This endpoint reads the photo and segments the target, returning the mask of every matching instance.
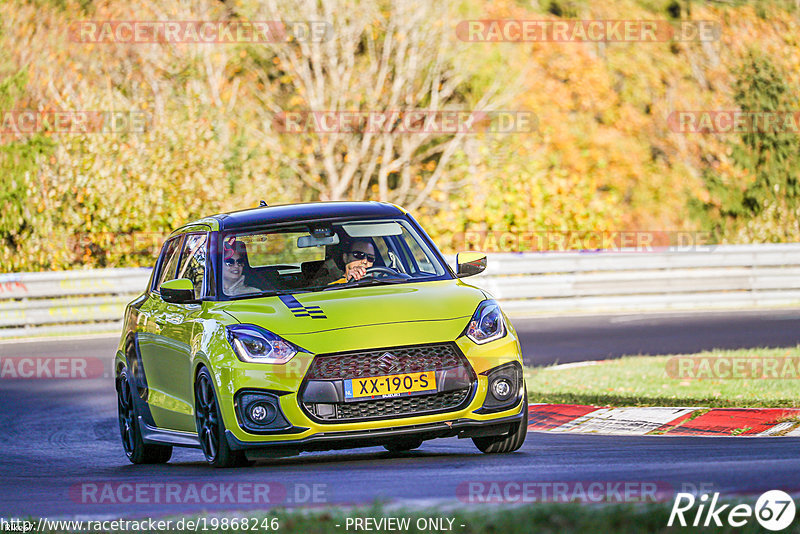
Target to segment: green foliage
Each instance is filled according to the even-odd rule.
[[[578,17],[580,8],[575,0],[551,0],[547,7],[547,11],[551,14],[557,17],[569,19]]]
[[[7,110],[13,105],[23,92],[28,78],[27,71],[24,68],[8,76],[0,82],[0,109]]]
[[[34,185],[33,181],[37,163],[52,151],[54,144],[50,139],[37,135],[28,140],[8,143],[0,146],[0,174],[4,177],[0,184],[0,206],[3,216],[0,220],[0,238],[10,246],[15,247],[26,232],[31,230],[30,214],[27,209],[27,200]]]
[[[800,167],[800,139],[795,132],[750,131],[744,134],[740,145],[734,147],[734,160],[742,167],[757,177],[755,183],[745,191],[743,201],[746,212],[756,215],[762,211],[764,202],[774,202],[780,199],[786,199],[792,209],[796,207],[800,193],[798,174]],[[772,64],[768,57],[753,52],[739,74],[735,88],[735,101],[744,112],[782,112],[793,111],[796,91],[787,84],[788,75]]]
[[[44,8],[53,7],[62,11],[67,12],[76,7],[80,10],[81,14],[88,14],[92,12],[94,5],[94,0],[25,0],[30,4],[38,8]]]
[[[7,266],[22,266],[26,263],[17,255],[24,241],[35,229],[28,200],[34,187],[35,175],[37,165],[44,157],[52,152],[54,144],[50,139],[38,134],[28,139],[16,140],[0,145],[0,214],[0,242],[4,246],[0,251],[0,264]],[[0,82],[0,111],[13,110],[15,104],[23,93],[27,79],[27,71],[21,70]]]
[[[727,177],[711,168],[705,171],[704,176],[711,198],[703,203],[696,202],[692,205],[719,240],[728,240],[743,231],[764,240],[781,241],[796,239],[799,231],[797,212],[800,207],[800,136],[795,132],[782,128],[761,128],[757,125],[741,134],[739,141],[731,143],[731,155],[734,165],[746,173],[751,181],[742,187],[731,184]],[[734,87],[734,101],[743,113],[793,113],[796,109],[796,89],[789,84],[787,74],[762,53],[752,50],[738,72]]]

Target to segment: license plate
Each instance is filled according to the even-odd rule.
[[[422,372],[355,379],[349,379],[344,381],[345,400],[351,400],[367,398],[381,398],[408,395],[423,392],[436,391],[436,380],[435,371]]]

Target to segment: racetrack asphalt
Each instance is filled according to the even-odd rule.
[[[207,468],[198,450],[176,449],[170,464],[158,466],[132,466],[125,457],[119,440],[113,379],[107,377],[81,380],[0,380],[0,451],[0,517],[38,516],[147,517],[220,509],[265,508],[262,503],[250,504],[251,491],[233,502],[216,502],[213,497],[195,499],[191,489],[202,490],[202,484],[271,484],[274,505],[370,504],[376,499],[409,504],[465,503],[462,490],[470,482],[493,481],[508,485],[523,482],[615,482],[656,483],[672,490],[718,491],[724,496],[758,494],[769,489],[800,490],[800,438],[650,437],[531,433],[521,451],[510,455],[482,455],[469,440],[448,439],[426,442],[419,450],[393,456],[377,447],[339,452],[306,453],[298,457],[262,461],[245,469],[219,470]],[[792,310],[722,314],[550,318],[513,320],[523,340],[526,363],[606,358],[632,352],[688,352],[715,347],[790,346],[800,342],[800,311]],[[88,356],[106,359],[113,352],[117,339],[107,338],[0,344],[0,356]],[[153,484],[178,484],[181,488],[171,499],[154,491]],[[124,503],[131,494],[119,485],[138,483],[143,496]],[[105,488],[105,504],[93,504]]]
[[[543,365],[612,358],[628,355],[688,354],[716,348],[729,349],[797,346],[800,342],[800,310],[795,309],[778,310],[636,314],[611,314],[602,316],[529,318],[525,319],[511,318],[521,340],[525,363],[529,365]]]

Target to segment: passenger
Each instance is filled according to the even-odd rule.
[[[245,243],[240,241],[235,241],[231,244],[225,243],[223,249],[223,264],[222,271],[223,292],[229,296],[235,296],[260,292],[257,288],[249,286],[245,284],[245,274],[250,268],[247,255],[247,251]]]

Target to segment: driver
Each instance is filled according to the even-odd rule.
[[[375,252],[373,244],[367,240],[356,240],[351,243],[350,251],[344,254],[345,267],[344,280],[349,281],[350,279],[359,280],[365,276],[366,270],[374,265],[375,259]]]
[[[366,270],[374,265],[375,259],[375,250],[371,241],[364,239],[355,239],[350,244],[349,251],[342,253],[345,269],[342,277],[329,284],[344,283],[353,280],[361,280],[366,274]]]

